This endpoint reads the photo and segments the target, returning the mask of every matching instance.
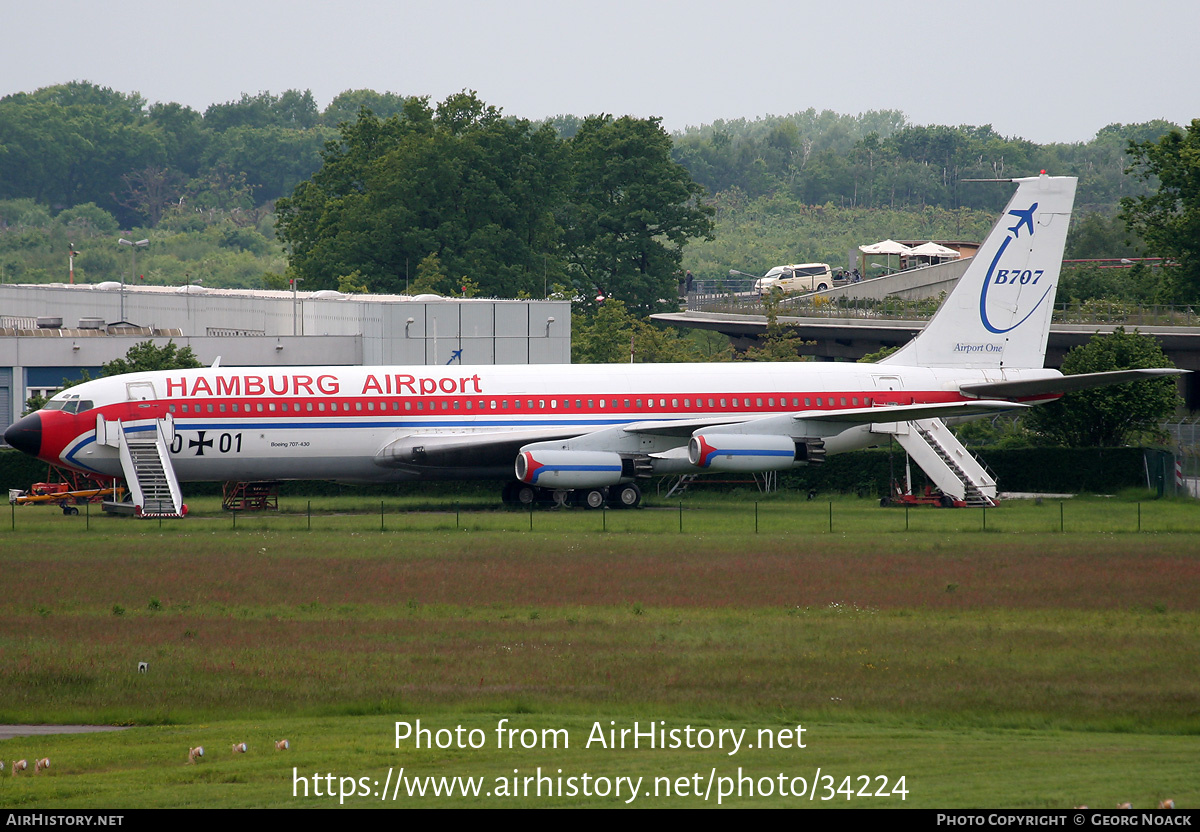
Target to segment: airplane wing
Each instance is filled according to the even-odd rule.
[[[1172,368],[1149,368],[1081,374],[1052,378],[965,384],[960,386],[960,391],[967,396],[1017,398],[1059,394],[1132,381],[1180,375],[1191,371]]]
[[[808,421],[849,425],[896,422],[939,417],[964,416],[1025,408],[1029,406],[1009,401],[980,400],[937,404],[895,405],[835,410],[813,410],[752,416],[717,415],[671,420],[649,420],[599,427],[565,427],[507,431],[408,434],[391,440],[378,451],[373,459],[379,466],[427,474],[440,469],[473,471],[476,476],[510,477],[515,458],[522,452],[532,450],[562,450],[622,453],[652,453],[656,455],[684,448],[695,433],[723,425],[737,432],[791,435],[800,429],[798,423]]]
[[[592,432],[590,428],[569,428],[520,430],[498,432],[466,432],[443,434],[410,434],[393,440],[381,448],[374,457],[375,464],[385,467],[419,469],[444,467],[455,468],[502,468],[505,475],[511,473],[513,461],[522,447],[533,442],[568,439]]]
[[[892,405],[850,409],[797,411],[789,415],[793,421],[817,421],[856,424],[880,423],[983,414],[1028,408],[1028,405],[1003,400],[980,400],[976,401],[907,405]],[[781,414],[770,414],[758,417],[724,417],[638,422],[633,423],[623,428],[627,433],[667,436],[691,436],[696,430],[721,425],[747,425],[765,419],[777,420]]]

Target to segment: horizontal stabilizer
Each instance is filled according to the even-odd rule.
[[[1082,374],[1050,378],[966,384],[959,388],[964,395],[993,398],[1020,398],[1072,392],[1126,382],[1169,376],[1176,376],[1190,371],[1171,368],[1149,368]]]

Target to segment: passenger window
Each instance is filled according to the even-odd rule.
[[[263,412],[263,404],[261,403],[257,403],[257,407],[256,408],[258,412]]]

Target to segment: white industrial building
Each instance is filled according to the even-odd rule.
[[[131,346],[144,341],[190,347],[203,364],[219,359],[223,366],[560,364],[570,362],[570,302],[550,300],[455,299],[436,296],[348,295],[330,291],[302,292],[121,285],[115,282],[98,284],[0,285],[0,433],[20,416],[27,397],[60,388],[63,379],[78,379],[84,371],[95,377],[104,363],[124,356]]]

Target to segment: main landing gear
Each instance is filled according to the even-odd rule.
[[[643,494],[636,484],[631,483],[614,486],[576,489],[546,489],[519,482],[512,482],[505,485],[502,491],[502,500],[505,505],[527,508],[533,505],[552,507],[573,505],[588,509],[599,509],[606,505],[612,509],[635,509],[640,503]]]

